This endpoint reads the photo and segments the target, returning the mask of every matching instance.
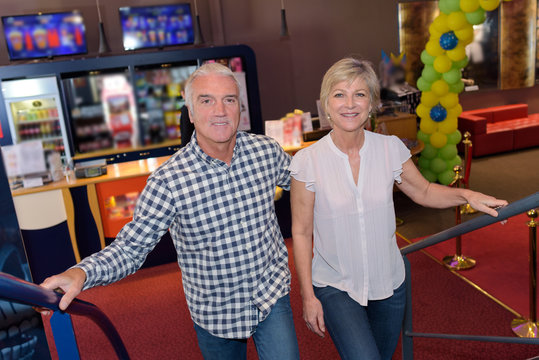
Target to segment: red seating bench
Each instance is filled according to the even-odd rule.
[[[462,112],[458,120],[458,128],[464,134],[465,130],[471,134],[472,148],[472,156],[474,157],[509,151],[531,147],[539,146],[539,114],[528,114],[528,104],[515,104],[513,105],[504,105]]]

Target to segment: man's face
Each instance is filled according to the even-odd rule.
[[[239,90],[234,80],[227,76],[216,74],[210,74],[206,75],[201,75],[194,79],[192,86],[192,107],[189,111],[190,118],[195,127],[197,134],[197,140],[200,145],[213,145],[217,144],[228,143],[235,140],[236,132],[239,124],[240,116]]]

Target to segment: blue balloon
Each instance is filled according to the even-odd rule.
[[[436,122],[440,122],[446,119],[447,115],[447,111],[444,107],[439,104],[438,104],[430,109],[430,116],[432,120]]]
[[[453,31],[449,31],[441,35],[440,38],[439,42],[441,47],[445,50],[450,50],[454,49],[457,45],[458,43],[458,39]]]

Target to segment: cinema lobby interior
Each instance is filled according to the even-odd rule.
[[[329,285],[313,279],[327,254],[349,259],[361,278],[379,279],[365,269],[375,265],[395,269],[368,246],[384,232],[402,267],[403,317],[399,338],[390,359],[453,359],[524,360],[539,359],[537,278],[537,213],[539,209],[539,0],[70,0],[23,0],[2,2],[0,44],[0,360],[33,359],[204,359],[198,323],[202,312],[212,320],[228,318],[237,298],[220,290],[231,281],[248,294],[245,302],[261,328],[266,315],[254,294],[261,289],[278,256],[283,253],[281,276],[288,277],[289,285],[270,284],[268,291],[283,286],[288,293],[300,359],[346,359],[335,341],[332,327],[319,337],[307,319],[304,279],[315,287]],[[202,65],[222,64],[238,90],[233,102],[238,123],[233,158],[228,162],[207,152],[202,125],[192,117],[212,95],[187,96],[207,73],[190,78]],[[411,166],[392,170],[386,190],[390,214],[356,205],[355,232],[346,242],[338,236],[322,245],[323,224],[347,223],[338,213],[324,214],[324,200],[339,202],[339,178],[347,178],[354,187],[357,204],[372,203],[378,194],[370,194],[361,185],[395,160],[385,153],[371,154],[375,140],[398,145]],[[109,284],[85,288],[64,311],[58,306],[66,289],[40,286],[46,279],[72,268],[89,256],[125,245],[127,257],[131,251],[144,254],[137,271]],[[496,208],[498,217],[477,210],[470,204],[426,207],[411,200],[406,168],[441,193],[483,193],[508,202]],[[171,180],[174,184],[160,184],[176,195],[173,217],[146,252],[141,242],[125,240],[130,224],[142,223],[148,203],[162,203],[153,183]],[[335,144],[338,134],[351,134],[342,117],[329,116],[339,101],[350,108],[364,101],[374,101],[372,89],[379,93],[380,103],[370,107],[353,131],[364,139],[356,163]],[[332,66],[342,59],[359,59],[372,67],[376,87],[362,76],[337,82],[324,93],[323,80]],[[280,180],[238,171],[239,157],[254,151],[257,141],[273,145],[271,153],[256,155],[256,170],[287,161]],[[297,175],[298,163],[312,161],[321,179],[336,179],[329,193]],[[352,172],[341,175],[307,156],[328,155],[325,146],[338,152]],[[252,220],[266,229],[238,228],[235,218],[255,216],[263,206],[272,223]],[[246,346],[246,359],[264,359],[254,336],[233,337]],[[380,227],[365,233],[365,213],[377,214]],[[356,83],[368,85],[360,100],[346,97]],[[211,158],[205,174],[187,159]],[[231,171],[224,185],[215,179],[223,167]],[[254,141],[252,150],[244,149],[241,134]],[[273,225],[272,248],[262,243]],[[307,238],[308,252],[295,243],[296,238]],[[309,236],[300,236],[304,220],[310,227]],[[270,184],[264,194],[257,192],[263,180]],[[371,359],[359,350],[353,359]],[[204,240],[191,239],[189,234],[204,234]],[[303,219],[298,208],[311,207]],[[307,191],[294,192],[304,180]],[[204,193],[215,191],[209,205]],[[237,277],[234,265],[244,270],[243,276]],[[164,168],[178,171],[164,177]],[[208,233],[217,222],[220,231]],[[193,289],[205,290],[194,297]]]

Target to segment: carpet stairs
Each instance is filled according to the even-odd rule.
[[[117,328],[132,359],[203,359],[197,347],[196,337],[181,285],[181,275],[175,263],[143,269],[129,277],[112,285],[91,289],[81,294],[80,298],[94,303],[108,315]],[[422,252],[409,254],[412,272],[412,286],[414,331],[419,332],[503,336],[513,336],[509,325],[515,314],[496,303],[468,283]],[[523,360],[539,355],[539,346],[420,338],[415,338],[414,343],[414,360],[458,359]],[[293,274],[291,300],[299,346],[302,359],[339,359],[338,355],[328,335],[322,339],[307,329],[302,318],[302,304],[292,256],[291,240],[287,240],[290,256],[290,266]],[[73,316],[74,327],[82,360],[115,359],[112,347],[96,325],[83,317]],[[48,318],[43,320],[47,330],[52,357],[57,358],[51,339]],[[257,359],[253,342],[248,341],[248,359]],[[400,343],[392,359],[401,359]],[[399,247],[408,243],[399,237]],[[486,264],[487,260],[478,259],[479,266]]]

